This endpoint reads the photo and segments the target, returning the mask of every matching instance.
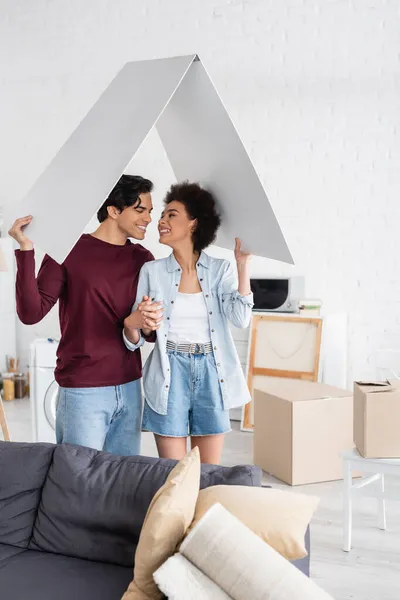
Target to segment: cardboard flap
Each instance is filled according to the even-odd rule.
[[[387,381],[379,381],[381,382],[373,381],[356,381],[355,384],[360,387],[361,390],[366,394],[380,393],[393,392],[397,391],[397,386],[393,386],[391,382]]]
[[[351,391],[341,389],[327,384],[297,379],[266,377],[259,384],[255,384],[255,388],[268,394],[274,396],[292,403],[319,400],[321,399],[328,400],[335,398],[347,398],[352,396]]]
[[[391,385],[389,381],[356,381],[355,383],[360,386],[377,386],[382,387],[389,386]]]

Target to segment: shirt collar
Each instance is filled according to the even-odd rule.
[[[167,268],[169,272],[173,272],[181,268],[179,264],[175,258],[173,253],[171,253],[168,258],[167,261]],[[198,263],[202,266],[206,268],[209,268],[210,258],[204,251],[202,251],[199,258]]]

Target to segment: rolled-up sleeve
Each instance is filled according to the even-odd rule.
[[[234,272],[232,265],[229,261],[225,261],[223,274],[221,280],[221,287],[222,305],[224,314],[235,327],[240,328],[244,328],[248,327],[251,321],[252,311],[254,304],[253,293],[243,296],[238,293],[238,279]]]
[[[133,352],[143,346],[145,340],[141,332],[138,333],[140,333],[140,337],[139,341],[135,344],[128,339],[125,333],[125,331],[123,331],[123,339],[124,343],[127,348],[128,349]]]

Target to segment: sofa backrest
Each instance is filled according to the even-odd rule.
[[[0,543],[21,548],[27,548],[31,540],[44,484],[51,464],[55,446],[50,444],[28,444],[5,442],[0,442]]]
[[[139,456],[131,457],[122,457],[77,446],[64,445],[56,446],[37,444],[16,444],[4,442],[0,447],[0,474],[8,461],[8,470],[13,469],[15,474],[4,483],[9,491],[3,490],[3,477],[0,477],[0,543],[12,543],[13,538],[33,549],[128,566],[133,566],[134,555],[143,521],[148,507],[156,491],[162,486],[176,461]],[[202,465],[201,488],[219,484],[234,485],[261,485],[261,472],[257,467],[241,466],[231,468],[211,465]],[[30,509],[30,518],[25,517],[23,536],[6,530],[8,542],[3,540],[2,498],[7,497],[9,502],[13,503],[14,490],[27,499],[21,507]],[[22,454],[29,460],[30,481],[24,483],[28,462],[22,464]],[[14,516],[14,523],[19,527],[24,516],[17,509]],[[16,456],[20,457],[17,465],[11,466]]]

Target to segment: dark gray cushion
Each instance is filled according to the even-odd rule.
[[[127,566],[133,565],[135,551],[145,514],[155,493],[164,483],[176,461],[144,457],[121,457],[77,446],[61,445],[56,448],[53,459],[43,491],[30,549],[39,550]],[[261,471],[256,467],[245,466],[232,468],[202,465],[201,487],[220,484],[233,485],[261,485]]]
[[[6,563],[3,563],[3,561],[17,555],[22,553],[26,551],[26,549],[24,549],[9,545],[0,544],[0,583],[1,581],[1,572],[2,566]],[[1,599],[1,595],[0,593],[0,597]],[[1,586],[0,589],[1,591]]]
[[[0,442],[0,543],[13,545],[24,549],[28,546],[32,533],[41,496],[42,488],[48,472],[54,451],[54,446],[49,444],[36,444],[36,445],[20,443]]]
[[[0,546],[0,599],[5,600],[120,600],[127,587],[132,579],[132,569],[130,568],[82,560],[75,558],[27,550],[19,551],[19,555],[11,555],[15,548],[9,547],[11,553],[9,557],[1,560],[1,556],[8,551],[7,546]]]

